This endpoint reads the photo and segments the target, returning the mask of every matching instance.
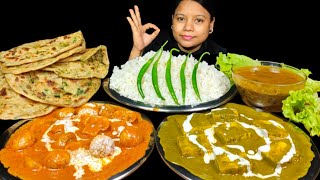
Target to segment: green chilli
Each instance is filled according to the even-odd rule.
[[[186,83],[185,70],[187,62],[187,60],[189,57],[191,53],[190,51],[186,57],[186,58],[182,65],[181,64],[180,75],[181,88],[182,96],[183,104],[185,104],[186,90]]]
[[[198,66],[200,62],[201,61],[203,56],[206,54],[210,55],[210,53],[208,52],[204,52],[201,56],[199,60],[195,65],[193,69],[192,76],[192,85],[196,95],[200,101],[202,101],[200,95],[198,88],[197,81],[197,72]]]
[[[139,93],[144,100],[145,96],[143,91],[142,84],[143,77],[146,72],[152,63],[155,57],[156,57],[160,50],[158,50],[147,62],[143,65],[138,74],[137,81],[137,86]]]
[[[158,63],[161,57],[163,52],[163,48],[167,43],[169,41],[167,41],[161,46],[160,50],[160,54],[157,59],[153,65],[152,70],[152,83],[155,91],[157,95],[161,100],[165,100],[165,98],[163,97],[159,88],[158,81],[158,70],[157,66],[158,68]]]
[[[170,56],[167,62],[166,68],[166,72],[165,77],[168,89],[173,100],[174,100],[175,104],[179,105],[178,99],[177,98],[172,84],[171,75],[171,65],[172,51],[174,50],[179,52],[179,50],[175,48],[172,48],[170,51]]]

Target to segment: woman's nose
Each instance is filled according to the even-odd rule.
[[[193,31],[194,26],[192,21],[191,20],[187,20],[184,26],[184,30],[187,31]]]

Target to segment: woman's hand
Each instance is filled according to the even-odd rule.
[[[127,17],[127,19],[131,27],[133,38],[133,47],[131,51],[129,59],[132,59],[138,56],[140,56],[145,47],[149,45],[156,37],[159,34],[160,30],[157,26],[151,23],[147,23],[143,25],[142,26],[141,19],[139,9],[137,5],[136,6],[135,4],[134,9],[129,9],[129,10],[131,17]],[[146,31],[149,29],[154,29],[154,31],[150,34],[149,35]]]

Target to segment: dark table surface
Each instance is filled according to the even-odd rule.
[[[183,179],[179,175],[169,168],[161,158],[157,149],[155,144],[152,152],[145,162],[135,171],[124,179],[130,179],[143,178],[148,179],[157,177],[162,179],[164,178],[179,179]],[[148,111],[134,108],[124,105],[120,104],[107,95],[103,88],[100,88],[98,92],[90,99],[95,100],[111,102],[140,112],[145,115],[153,122],[155,129],[157,129],[160,124],[167,116],[172,115],[169,113]],[[7,121],[0,121],[0,132],[1,134],[8,128],[18,121],[13,121],[9,120]],[[243,102],[238,94],[229,102],[243,104]],[[319,150],[320,147],[320,142],[319,137],[310,137],[316,145]],[[302,129],[307,133],[307,132],[301,124],[295,124]],[[280,115],[282,114],[277,114]]]

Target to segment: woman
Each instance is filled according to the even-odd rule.
[[[131,17],[126,17],[131,27],[133,38],[133,46],[129,58],[129,60],[145,54],[147,52],[151,50],[156,51],[168,40],[168,43],[165,45],[164,50],[169,50],[175,47],[181,51],[177,53],[184,55],[190,52],[197,60],[205,52],[209,52],[211,56],[204,56],[203,59],[209,63],[207,64],[214,64],[217,56],[219,52],[227,53],[227,50],[219,45],[208,37],[213,32],[215,19],[215,15],[213,9],[212,0],[176,0],[174,11],[172,17],[172,27],[171,25],[172,32],[161,31],[155,24],[147,23],[142,25],[141,18],[138,6],[134,6],[134,9],[129,9]],[[149,34],[146,31],[152,28],[154,31]]]

